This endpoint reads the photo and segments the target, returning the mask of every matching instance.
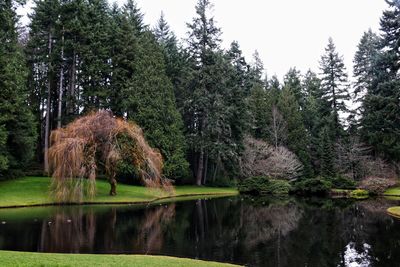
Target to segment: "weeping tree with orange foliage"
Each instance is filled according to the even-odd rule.
[[[96,190],[95,182],[98,168],[103,168],[111,184],[110,195],[116,195],[116,184],[117,166],[123,160],[128,159],[130,164],[135,168],[137,175],[145,186],[156,187],[172,190],[172,184],[162,176],[163,160],[159,151],[150,147],[144,138],[142,130],[137,124],[114,117],[110,111],[102,110],[77,119],[64,128],[60,128],[51,132],[51,146],[49,150],[50,165],[52,173],[52,192],[56,200],[63,202],[81,202],[84,196],[94,197]]]

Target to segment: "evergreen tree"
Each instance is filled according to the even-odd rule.
[[[335,172],[334,168],[335,152],[334,154],[335,149],[333,141],[332,130],[328,126],[324,126],[321,130],[320,132],[319,143],[319,148],[320,162],[319,161],[320,169],[320,174],[324,176],[325,177],[330,177],[334,176]]]
[[[172,85],[166,74],[163,53],[151,32],[139,22],[141,18],[140,10],[132,7],[136,6],[130,1],[124,8],[121,14],[116,16],[117,26],[113,50],[113,76],[111,81],[114,92],[113,108],[119,113],[125,114],[127,118],[136,121],[143,129],[147,140],[154,147],[159,148],[165,160],[164,175],[172,179],[180,179],[188,176],[188,164],[185,158],[186,147],[182,129],[183,125],[181,116],[177,110]]]
[[[170,29],[168,24],[163,15],[162,13],[157,25],[153,31],[157,41],[162,48],[164,55],[165,64],[166,68],[166,73],[173,85],[177,106],[183,116],[183,110],[184,102],[187,97],[186,85],[185,81],[189,75],[190,70],[190,66],[187,53],[185,51],[179,44],[175,35]]]
[[[280,84],[279,80],[276,75],[274,75],[270,78],[272,79],[267,80],[266,84],[267,98],[271,105],[273,104],[276,105],[280,96],[282,88],[281,84]]]
[[[216,97],[218,87],[215,82],[219,83],[221,80],[216,80],[213,71],[217,64],[217,54],[220,44],[220,29],[214,25],[214,19],[208,15],[212,4],[207,0],[198,0],[196,7],[196,16],[191,23],[187,25],[189,29],[188,46],[188,50],[193,63],[191,78],[188,83],[190,92],[189,99],[186,100],[188,105],[185,108],[185,118],[189,143],[193,153],[192,167],[193,165],[197,186],[202,184],[207,171],[207,167],[208,148],[211,148],[210,134],[207,130],[209,127],[212,104],[216,100],[222,100]]]
[[[231,66],[229,74],[227,87],[230,89],[227,106],[231,107],[230,114],[230,123],[232,130],[232,135],[239,148],[242,146],[242,142],[245,132],[248,132],[250,125],[250,113],[249,113],[247,100],[250,94],[248,83],[248,66],[240,48],[238,42],[232,42],[230,48],[227,52],[227,57]],[[237,150],[239,154],[241,149]]]
[[[79,83],[83,89],[80,98],[80,104],[83,108],[83,112],[109,107],[109,90],[110,66],[109,62],[110,58],[109,47],[110,42],[104,42],[104,40],[109,40],[108,36],[110,24],[109,8],[106,0],[94,0],[89,1],[84,11],[83,32],[80,42],[80,52],[79,56],[80,64],[79,68],[80,72],[78,77]]]
[[[372,82],[374,73],[374,68],[378,56],[379,48],[380,41],[378,36],[369,29],[369,31],[364,33],[358,45],[353,62],[354,62],[353,71],[354,76],[356,79],[354,87],[355,98],[356,97],[355,101],[360,102],[363,98],[367,91],[370,86],[372,86]]]
[[[325,49],[325,54],[321,58],[320,64],[321,74],[322,96],[329,104],[331,109],[332,119],[332,127],[336,132],[336,136],[340,135],[341,124],[339,117],[340,113],[348,111],[345,101],[350,100],[350,96],[348,92],[348,83],[346,70],[343,62],[343,58],[336,52],[336,48],[334,44],[332,39],[330,38],[327,46]]]
[[[271,115],[270,113],[271,109],[271,104],[268,99],[268,96],[264,88],[260,85],[255,85],[251,90],[248,102],[249,102],[249,106],[251,117],[250,126],[251,124],[251,132],[254,137],[258,139],[262,139],[266,140],[269,136],[268,135],[269,119]]]
[[[304,95],[303,95],[301,82],[300,71],[296,70],[296,68],[290,68],[290,69],[287,73],[284,78],[284,85],[286,88],[290,88],[291,92],[293,93],[298,103],[300,108],[302,109],[304,105]]]
[[[361,122],[362,127],[361,132],[363,139],[369,144],[373,146],[377,154],[383,154],[392,160],[400,160],[400,112],[399,101],[400,93],[399,70],[400,54],[399,50],[400,44],[399,42],[400,38],[399,26],[400,16],[400,5],[398,1],[387,1],[389,5],[389,9],[384,11],[380,22],[381,28],[381,35],[380,50],[378,54],[376,62],[373,68],[372,84],[369,87],[366,95],[362,104],[364,111]]]
[[[305,128],[307,132],[308,140],[309,152],[311,160],[312,167],[314,174],[320,174],[320,159],[322,158],[320,146],[321,140],[320,141],[321,134],[320,134],[322,127],[326,126],[326,120],[330,118],[329,107],[328,103],[322,98],[321,82],[315,73],[309,70],[305,75],[302,84],[303,90],[305,93],[305,100],[304,109],[302,112],[304,124]]]
[[[289,86],[298,84],[294,84],[286,83],[282,91],[281,96],[278,102],[278,108],[282,113],[287,125],[287,136],[285,145],[298,156],[303,165],[303,174],[309,177],[312,175],[311,164],[310,166],[309,143],[309,137],[306,131],[300,109],[300,106],[296,97],[295,93],[298,88],[293,88]],[[300,86],[300,80],[299,83]]]
[[[16,1],[6,0],[0,3],[0,179],[4,177],[17,175],[18,171],[23,170],[32,159],[35,146],[36,133],[34,119],[27,103],[28,93],[26,86],[27,75],[26,64],[22,50],[18,43],[18,35],[16,27],[18,19],[15,10]]]

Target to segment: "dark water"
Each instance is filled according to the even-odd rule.
[[[0,250],[77,253],[100,253],[159,254],[245,264],[249,266],[400,266],[400,220],[392,218],[384,212],[388,206],[399,205],[399,201],[377,200],[368,200],[359,202],[344,200],[292,199],[244,199],[240,197],[235,197],[172,203],[147,207],[129,206],[110,206],[104,207],[86,206],[11,209],[0,210]]]

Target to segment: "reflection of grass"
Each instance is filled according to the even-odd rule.
[[[35,207],[28,207],[14,208],[0,209],[0,223],[3,221],[10,222],[8,221],[35,220],[40,220],[53,217],[57,213],[61,212],[72,213],[76,211],[77,206],[48,206],[44,207],[39,206]],[[78,209],[84,213],[91,211],[99,212],[106,211],[111,207],[108,205],[86,205],[78,207],[80,208]]]
[[[384,195],[387,196],[400,196],[400,187],[394,187],[396,188],[391,188],[385,191]]]
[[[0,207],[20,206],[24,206],[46,204],[50,204],[53,202],[49,197],[50,178],[34,177],[27,177],[9,181],[0,182]],[[96,182],[97,192],[95,199],[87,199],[86,202],[93,203],[136,203],[153,201],[161,197],[168,197],[166,193],[140,186],[136,186],[120,184],[117,187],[117,196],[109,196],[109,192],[110,186],[105,180],[99,180]],[[177,186],[175,192],[172,196],[209,195],[233,195],[237,194],[237,190],[232,188],[218,188],[187,186]]]
[[[194,266],[192,267],[208,266],[212,267],[235,266],[235,265],[211,262],[162,256],[132,255],[99,255],[77,254],[56,254],[38,253],[22,252],[0,251],[0,258],[1,266],[131,266],[136,267],[147,266],[170,267],[174,266],[189,267]]]
[[[387,211],[389,214],[395,217],[400,218],[400,207],[390,207],[392,208],[388,208]]]

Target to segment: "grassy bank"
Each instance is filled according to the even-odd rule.
[[[97,192],[95,199],[86,199],[85,203],[139,203],[155,201],[164,198],[178,197],[198,195],[234,195],[238,193],[236,189],[230,188],[218,188],[189,186],[177,186],[174,194],[168,194],[159,190],[146,188],[141,186],[135,186],[119,184],[117,187],[117,196],[109,196],[110,185],[105,181],[100,180],[96,182]],[[26,177],[8,181],[0,182],[0,207],[28,206],[33,205],[46,205],[53,204],[52,200],[49,196],[50,179],[41,177]]]
[[[387,211],[389,214],[395,217],[400,218],[400,207],[390,207],[392,208],[388,208]]]
[[[395,188],[391,188],[385,191],[384,195],[387,196],[400,196],[400,187],[393,187]]]
[[[102,266],[126,266],[139,267],[143,266],[156,267],[160,266],[171,267],[179,266],[186,267],[220,267],[237,266],[235,265],[204,261],[180,258],[161,256],[133,255],[100,255],[78,254],[60,254],[38,253],[22,252],[0,251],[0,258],[1,266],[17,266],[21,267],[26,266]]]

